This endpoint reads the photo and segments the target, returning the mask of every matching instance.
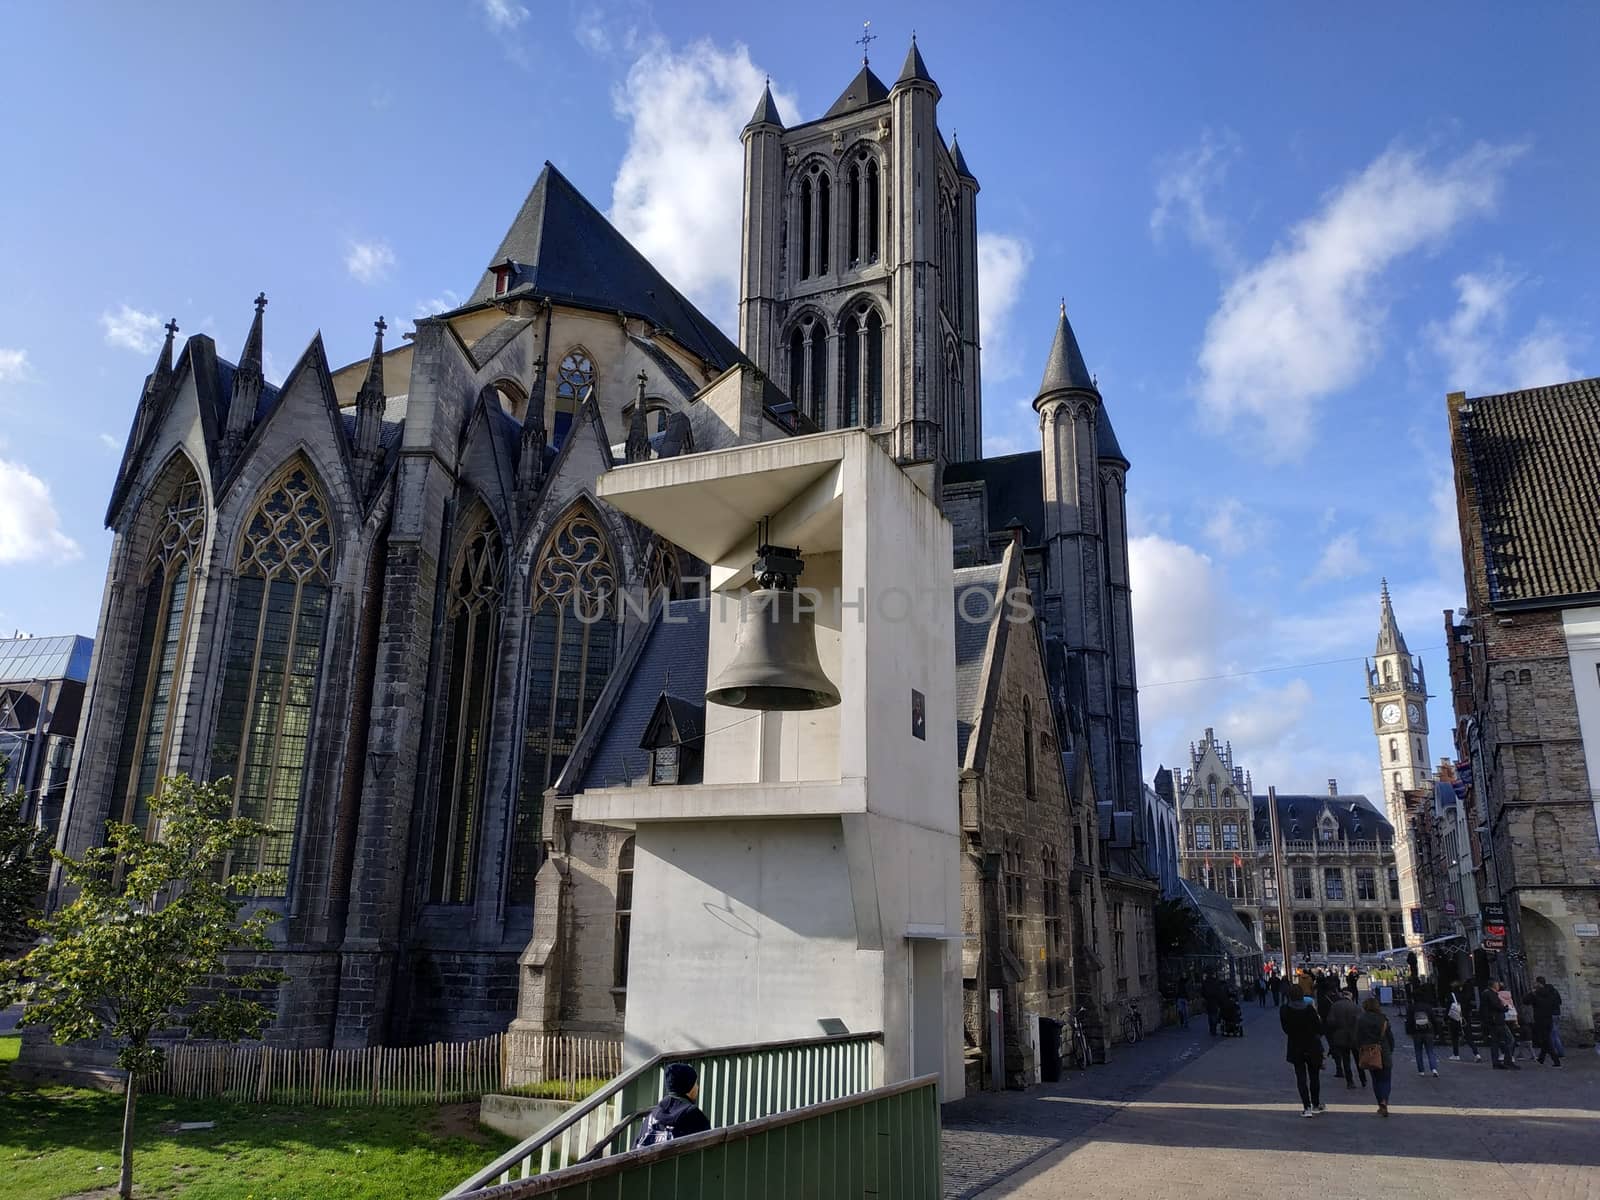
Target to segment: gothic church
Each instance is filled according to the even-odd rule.
[[[630,676],[653,671],[646,745],[615,757],[622,771],[689,768],[705,684],[673,673],[673,648],[656,638],[670,614],[693,633],[696,564],[595,498],[595,479],[621,464],[859,424],[943,505],[955,528],[956,567],[998,562],[1014,542],[1041,611],[1051,748],[1092,781],[1103,839],[1126,827],[1112,813],[1138,811],[1141,781],[1124,501],[1127,463],[1063,310],[1039,390],[1040,452],[983,460],[975,215],[978,181],[936,123],[940,92],[914,43],[892,87],[865,65],[821,119],[787,128],[768,90],[745,129],[743,261],[738,346],[692,305],[548,163],[462,306],[419,322],[395,347],[380,319],[369,358],[335,368],[315,337],[278,387],[263,379],[267,299],[260,295],[238,362],[223,360],[208,336],[168,337],[141,394],[105,519],[114,537],[61,848],[75,855],[102,838],[107,819],[148,824],[145,797],[169,774],[231,780],[236,806],[271,831],[235,853],[238,867],[281,869],[284,886],[253,902],[282,912],[273,934],[285,973],[272,1038],[296,1045],[349,1046],[471,1037],[508,1028],[620,1030],[626,991],[629,844],[620,831],[573,825],[569,797],[611,727]]]

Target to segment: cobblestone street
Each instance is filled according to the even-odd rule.
[[[1203,1017],[1186,1032],[1166,1030],[1136,1047],[1117,1047],[1118,1061],[1025,1093],[983,1094],[949,1106],[945,1118],[945,1196],[1050,1200],[1087,1190],[1102,1200],[1235,1197],[1286,1185],[1325,1200],[1359,1200],[1386,1195],[1421,1200],[1458,1200],[1463,1196],[1575,1200],[1600,1196],[1600,1061],[1589,1048],[1575,1051],[1560,1071],[1520,1059],[1520,1072],[1495,1072],[1485,1063],[1440,1061],[1440,1079],[1417,1076],[1408,1038],[1398,1037],[1390,1119],[1379,1119],[1369,1090],[1349,1090],[1328,1071],[1322,1077],[1327,1114],[1303,1119],[1274,1011],[1249,1008],[1245,1039],[1209,1039]]]

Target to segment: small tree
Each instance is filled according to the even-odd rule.
[[[23,794],[20,790],[8,791],[0,790],[0,956],[8,955],[29,939],[32,919],[37,915],[37,902],[45,887],[47,859],[44,834],[23,817]],[[0,782],[5,774],[5,760],[0,756]]]
[[[258,1036],[273,1011],[247,994],[286,978],[278,970],[255,967],[230,971],[226,952],[269,950],[265,929],[277,914],[259,910],[241,921],[242,897],[281,882],[278,872],[221,875],[228,850],[268,832],[260,823],[230,816],[232,798],[225,786],[195,782],[182,775],[166,780],[149,804],[160,834],[150,841],[135,826],[109,823],[107,843],[76,860],[56,852],[68,885],[78,890],[73,902],[34,924],[45,940],[9,967],[0,989],[0,999],[27,1003],[23,1024],[47,1024],[56,1043],[108,1038],[120,1044],[116,1062],[127,1074],[119,1197],[131,1197],[133,1124],[138,1077],[161,1068],[164,1052],[150,1041],[158,1031],[184,1025],[193,1034],[230,1041]]]

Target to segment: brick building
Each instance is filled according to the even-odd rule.
[[[1456,748],[1471,780],[1466,803],[1475,824],[1474,858],[1482,901],[1505,907],[1505,950],[1491,946],[1487,969],[1525,986],[1542,974],[1563,994],[1563,1020],[1571,1034],[1587,1042],[1600,1022],[1600,704],[1600,433],[1600,380],[1590,379],[1484,397],[1450,394],[1448,409],[1467,602],[1465,613],[1449,623]]]

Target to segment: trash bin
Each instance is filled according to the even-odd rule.
[[[1039,1036],[1041,1059],[1040,1066],[1042,1082],[1051,1083],[1061,1081],[1061,1045],[1064,1022],[1040,1016],[1039,1023]]]

